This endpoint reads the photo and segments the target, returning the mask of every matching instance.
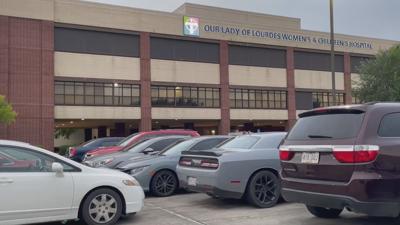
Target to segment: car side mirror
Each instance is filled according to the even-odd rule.
[[[144,155],[145,154],[148,154],[154,152],[155,150],[151,148],[147,148],[143,150]]]
[[[52,165],[52,171],[56,173],[57,176],[62,176],[63,174],[64,169],[62,165],[61,164],[57,162],[53,162]]]

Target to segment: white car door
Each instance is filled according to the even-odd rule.
[[[0,160],[0,164],[0,224],[21,224],[29,222],[41,222],[55,220],[61,220],[71,218],[71,207],[73,199],[74,187],[73,178],[71,173],[77,169],[55,158],[37,151],[13,146],[0,146]],[[50,169],[53,162],[59,162],[63,165],[65,173],[61,174],[57,174]]]

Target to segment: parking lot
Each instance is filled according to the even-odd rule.
[[[277,225],[338,225],[393,225],[399,223],[392,219],[370,218],[362,215],[358,215],[348,212],[344,212],[339,219],[334,219],[326,220],[313,217],[307,211],[303,205],[290,203],[281,203],[274,208],[266,209],[259,209],[249,206],[245,202],[237,200],[221,200],[213,199],[204,194],[190,193],[181,193],[170,197],[164,198],[148,197],[145,202],[145,209],[136,215],[121,219],[118,225],[227,225]],[[76,223],[68,223],[68,225],[79,225]],[[61,223],[54,223],[49,225],[58,225]]]

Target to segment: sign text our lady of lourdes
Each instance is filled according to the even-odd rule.
[[[330,38],[312,36],[308,35],[297,34],[285,32],[281,32],[262,30],[250,28],[241,28],[228,26],[218,25],[204,24],[204,26],[200,26],[198,18],[184,16],[184,35],[193,36],[200,36],[200,29],[205,32],[210,33],[219,33],[221,34],[238,36],[260,38],[293,42],[302,43],[307,43],[319,45],[330,45]],[[373,47],[371,43],[363,41],[344,40],[340,39],[335,39],[334,44],[341,47],[363,49],[372,49]]]

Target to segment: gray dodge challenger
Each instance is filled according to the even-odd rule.
[[[236,199],[245,198],[250,203],[257,207],[265,208],[274,206],[280,198],[281,187],[279,175],[280,168],[279,153],[278,147],[287,133],[281,132],[272,132],[270,133],[261,133],[239,136],[213,150],[201,151],[187,151],[183,152],[176,170],[182,187],[192,191],[205,193],[216,198],[232,198]]]
[[[131,175],[136,178],[144,190],[161,197],[172,195],[180,186],[175,170],[180,158],[182,151],[190,150],[193,151],[199,151],[211,149],[233,137],[229,136],[202,136],[200,137],[193,138],[181,142],[166,149],[155,155],[144,155],[141,157],[128,158],[112,168],[122,171]]]

